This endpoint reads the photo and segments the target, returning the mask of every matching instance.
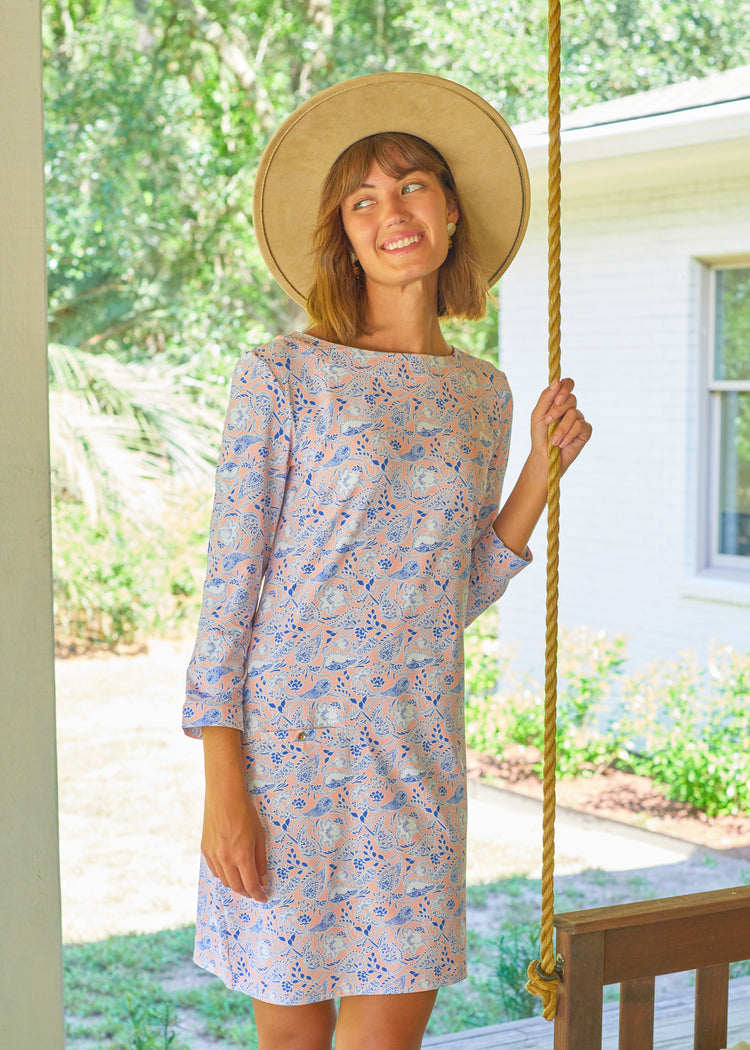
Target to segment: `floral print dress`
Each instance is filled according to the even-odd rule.
[[[265,826],[271,882],[268,903],[254,902],[223,886],[201,861],[195,961],[229,985],[265,1002],[309,1004],[341,995],[409,992],[449,985],[465,977],[465,867],[466,789],[464,729],[463,628],[496,600],[531,557],[510,552],[493,533],[509,446],[512,404],[505,376],[491,365],[456,349],[448,357],[354,349],[295,333],[246,352],[235,369],[217,473],[202,611],[188,677],[183,722],[187,734],[200,737],[202,726],[221,725],[241,729],[247,786]]]

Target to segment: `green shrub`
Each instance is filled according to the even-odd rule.
[[[497,645],[497,608],[491,607],[474,621],[465,634],[464,643],[465,677],[465,713],[467,742],[478,751],[494,753],[501,750],[506,739],[506,734],[497,716],[497,697],[499,684],[504,668]]]
[[[615,680],[621,673],[625,657],[625,641],[621,638],[610,639],[603,633],[581,629],[574,632],[561,632],[558,674],[557,723],[557,770],[560,777],[573,777],[610,763],[617,749],[611,733],[601,727],[605,702],[611,698]],[[527,679],[520,682],[508,680],[507,662],[499,660],[494,620],[484,615],[467,631],[466,652],[467,678],[466,733],[469,746],[501,757],[512,744],[531,750],[533,771],[540,774],[544,737],[544,695],[542,686]]]
[[[624,691],[624,710],[618,727],[624,742],[620,752],[620,762],[665,786],[668,797],[687,803],[710,816],[750,812],[750,723],[747,708],[750,691],[750,654],[738,654],[729,648],[714,646],[711,651],[707,668],[700,668],[694,653],[683,654],[676,662],[654,664],[628,682]]]
[[[621,679],[626,654],[624,639],[582,629],[560,632],[557,717],[557,775],[562,778],[583,775],[608,766],[629,770],[648,777],[664,787],[668,797],[686,803],[710,816],[750,812],[750,723],[746,708],[750,693],[750,654],[738,654],[728,647],[713,646],[706,667],[700,667],[695,654],[687,653],[676,661],[656,663],[635,676]],[[528,680],[511,680],[506,662],[499,658],[494,613],[480,617],[466,633],[466,738],[469,746],[500,760],[521,751],[533,772],[541,776],[544,726],[544,704],[542,687]],[[614,712],[618,699],[622,710]]]
[[[113,510],[93,523],[82,505],[58,500],[53,507],[53,578],[56,642],[59,653],[75,653],[98,647],[114,649],[145,641],[149,637],[177,632],[187,621],[196,620],[205,562],[205,552],[210,496],[185,496],[179,508],[166,511],[161,518],[141,526]]]

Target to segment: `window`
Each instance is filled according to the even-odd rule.
[[[722,575],[750,572],[750,264],[716,267],[710,271],[711,285],[709,323],[709,413],[708,515],[707,528],[708,550],[707,567],[722,570]]]

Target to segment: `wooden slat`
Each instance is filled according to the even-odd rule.
[[[587,933],[613,929],[623,929],[630,926],[648,926],[657,921],[693,919],[701,915],[710,915],[719,912],[726,913],[750,909],[750,885],[702,893],[692,894],[558,914],[555,918],[555,928],[573,933]]]
[[[638,980],[624,982],[620,989],[619,1038],[619,1050],[653,1050],[654,1010],[655,980],[653,976]]]
[[[750,907],[745,911],[726,914],[701,915],[690,919],[677,919],[653,923],[647,931],[639,927],[604,931],[605,949],[604,983],[611,984],[646,976],[685,971],[745,959],[750,953]]]
[[[563,954],[564,962],[564,976],[558,988],[557,1019],[555,1025],[554,1050],[581,1050],[600,1047],[602,1038],[602,995],[604,956],[604,935],[600,932],[572,936],[558,931],[557,940],[557,951]]]
[[[695,1022],[694,1050],[720,1050],[727,1045],[728,990],[729,967],[727,963],[715,966],[700,968],[696,974]]]

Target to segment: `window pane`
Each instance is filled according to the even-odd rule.
[[[750,557],[750,393],[731,392],[722,394],[720,512],[719,553]]]
[[[716,270],[715,369],[715,379],[720,380],[750,380],[750,266]]]

